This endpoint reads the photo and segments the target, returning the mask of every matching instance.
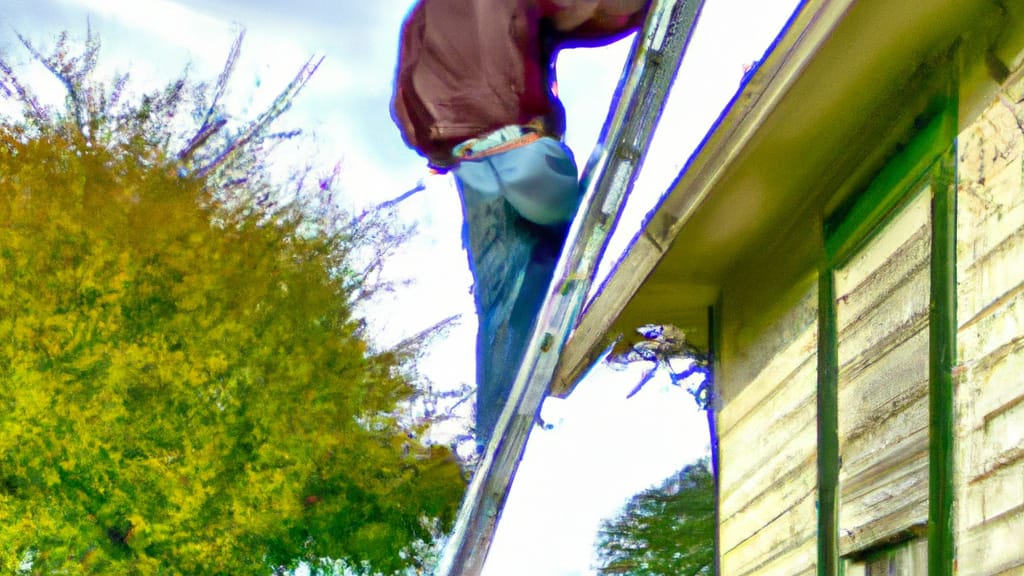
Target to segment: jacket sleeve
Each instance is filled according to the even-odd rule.
[[[423,13],[422,4],[417,4],[403,24],[399,56],[391,104],[391,115],[406,144],[426,158],[432,168],[443,170],[453,163],[450,148],[438,145],[430,136],[428,126],[430,115],[413,86],[413,76],[418,55],[416,47],[421,46],[421,40],[424,33]]]
[[[651,4],[651,0],[645,0],[640,8],[630,13],[624,13],[620,10],[606,8],[600,4],[616,4],[612,1],[606,0],[600,3],[595,12],[590,18],[574,29],[557,33],[556,42],[558,48],[592,47],[610,44],[641,28]],[[553,6],[553,2],[548,1],[548,6]],[[549,8],[555,10],[558,8]]]
[[[450,147],[441,146],[434,142],[424,130],[419,127],[411,115],[420,112],[421,117],[427,113],[418,109],[423,105],[416,96],[407,92],[403,85],[403,79],[401,73],[395,84],[395,89],[392,102],[392,116],[401,133],[406,144],[428,160],[429,165],[433,170],[446,171],[454,162]]]

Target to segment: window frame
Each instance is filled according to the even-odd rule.
[[[818,575],[837,576],[845,571],[849,559],[839,557],[839,470],[840,464],[838,422],[839,343],[836,298],[835,272],[861,250],[925,184],[931,188],[931,229],[929,339],[929,511],[927,534],[928,564],[935,568],[930,574],[953,575],[955,538],[953,527],[954,455],[953,369],[956,357],[956,186],[958,113],[957,80],[954,74],[944,95],[933,105],[928,124],[906,146],[882,168],[864,191],[823,223],[823,244],[825,257],[818,274],[819,307],[818,370],[818,458]]]

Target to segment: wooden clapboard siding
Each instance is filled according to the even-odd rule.
[[[735,560],[741,556],[735,554],[730,558],[723,558],[722,574],[732,575],[737,574],[748,574],[760,576],[788,576],[810,574],[816,574],[816,559],[817,555],[816,540],[804,538],[799,534],[787,540],[775,541],[777,534],[769,530],[756,533],[745,547],[749,550],[742,555],[744,563],[740,564]],[[813,525],[814,521],[813,495],[810,508],[801,506],[799,518]]]
[[[816,513],[816,491],[813,487],[800,497],[787,502],[774,501],[777,515],[766,522],[742,521],[747,531],[747,537],[730,548],[723,546],[722,573],[732,575],[764,574],[771,573],[789,574],[807,566],[813,566],[817,555],[815,527]],[[764,496],[770,499],[778,498],[781,494],[768,490]],[[813,474],[813,465],[806,468],[808,474]],[[787,479],[779,479],[778,482],[793,482]]]
[[[1024,467],[1017,465],[999,469],[992,473],[975,478],[972,482],[965,484],[961,503],[962,525],[969,532],[987,524],[993,519],[1007,520],[1020,513],[1021,504],[1024,500]]]
[[[794,574],[813,571],[816,554],[816,468],[815,464],[816,422],[815,388],[816,376],[816,292],[812,290],[802,296],[789,312],[759,332],[753,340],[758,346],[749,347],[722,373],[723,387],[733,384],[738,392],[719,412],[721,469],[720,537],[723,574]],[[740,385],[736,378],[749,379]]]
[[[1016,575],[1024,574],[1024,563],[1021,559],[1022,547],[1021,542],[1024,531],[1024,508],[1018,508],[1014,513],[959,534],[958,543],[958,564],[961,574],[969,574],[973,576]]]
[[[958,214],[958,340],[960,368],[956,395],[958,460],[956,526],[958,542],[958,564],[962,573],[981,574],[1024,574],[1024,418],[1024,186],[1022,182],[1024,146],[1021,123],[1024,118],[1024,106],[1016,103],[1019,98],[1004,93],[960,135]]]
[[[841,465],[840,471],[839,550],[844,555],[875,547],[928,522],[928,346],[930,193],[923,188],[849,262],[835,271],[839,338],[839,433]]]
[[[731,408],[721,416],[721,424],[725,429],[748,417],[750,411],[762,402],[773,390],[772,384],[783,380],[801,364],[814,357],[817,349],[817,294],[815,277],[809,276],[793,283],[784,294],[774,293],[776,303],[773,309],[758,307],[753,310],[745,309],[735,304],[744,304],[745,294],[736,295],[742,290],[728,290],[724,306],[728,311],[723,318],[724,348],[721,352],[729,359],[718,379],[720,401]],[[747,280],[754,284],[759,280],[756,276]]]

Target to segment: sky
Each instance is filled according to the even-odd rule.
[[[304,129],[315,143],[284,153],[326,167],[341,162],[341,187],[351,207],[367,207],[395,197],[422,181],[427,188],[401,204],[400,217],[419,226],[415,240],[388,265],[391,277],[413,282],[366,314],[382,345],[395,342],[455,313],[463,315],[458,327],[434,346],[421,368],[441,386],[472,382],[476,324],[470,291],[472,280],[461,244],[461,210],[451,177],[429,175],[423,160],[405,147],[390,117],[389,107],[400,25],[413,0],[0,0],[0,49],[14,62],[27,62],[29,56],[17,46],[16,31],[45,50],[62,29],[84,39],[87,24],[104,42],[99,65],[104,73],[131,71],[134,87],[139,91],[167,84],[189,64],[191,77],[213,80],[220,71],[236,33],[244,28],[246,37],[227,103],[241,119],[256,114],[285,86],[310,56],[324,56],[323,64],[279,126]],[[626,399],[644,368],[637,365],[620,372],[598,365],[567,400],[547,399],[541,415],[552,429],[535,428],[507,504],[484,575],[568,576],[593,574],[593,543],[600,520],[615,515],[629,497],[707,453],[707,423],[690,395],[659,376],[631,399]],[[598,274],[605,275],[738,88],[746,66],[759,60],[797,5],[797,0],[708,0],[642,171]],[[568,111],[566,140],[583,168],[600,130],[632,40],[628,38],[606,48],[565,51],[558,60],[559,91]],[[43,71],[30,71],[32,84],[50,82]]]

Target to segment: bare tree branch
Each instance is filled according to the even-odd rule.
[[[263,112],[236,138],[218,155],[205,166],[196,171],[195,176],[202,178],[208,176],[210,172],[227,164],[243,148],[267,129],[270,124],[289,109],[294,99],[302,90],[323,61],[323,57],[315,61],[311,56],[302,67],[294,78],[267,109]]]

